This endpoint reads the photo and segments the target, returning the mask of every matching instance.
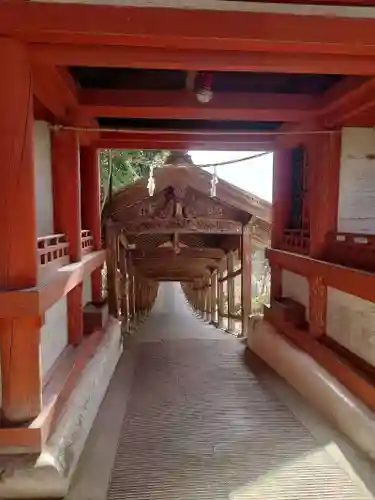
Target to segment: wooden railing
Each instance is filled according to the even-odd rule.
[[[375,272],[375,235],[335,232],[337,233],[329,233],[326,238],[326,254],[325,256],[327,260],[333,262],[343,265],[365,270],[368,271]]]
[[[93,238],[90,230],[82,230],[81,233],[81,237],[82,253],[85,254],[91,252],[93,249]]]
[[[69,257],[68,252],[69,248],[69,244],[66,240],[65,234],[54,234],[37,238],[37,249],[39,261],[39,279],[43,279],[51,272],[69,263]]]
[[[296,229],[287,229],[284,231],[283,244],[283,249],[288,251],[300,253],[305,254],[309,253],[310,244],[310,240],[308,231],[304,230]]]

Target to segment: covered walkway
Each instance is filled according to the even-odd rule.
[[[98,500],[139,499],[162,500],[277,499],[372,499],[371,466],[362,455],[322,421],[293,390],[258,359],[248,354],[245,359],[243,341],[206,324],[194,316],[178,283],[165,283],[160,285],[154,308],[139,332],[125,338],[123,354],[84,450],[68,500]]]

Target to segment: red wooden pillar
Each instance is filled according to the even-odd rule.
[[[93,242],[94,250],[101,250],[101,224],[100,201],[100,180],[98,156],[98,150],[94,147],[88,146],[86,147],[81,147],[80,153],[81,177],[81,194],[82,200],[81,204],[82,216],[82,228],[90,230],[93,238]],[[92,303],[100,303],[102,300],[102,284],[101,267],[93,271],[91,278],[92,290]]]
[[[309,181],[310,189],[310,257],[324,259],[325,255],[326,238],[329,233],[337,231],[337,221],[339,194],[339,183],[341,148],[341,134],[320,136],[309,139],[308,146],[308,154],[310,166],[310,177]],[[309,282],[309,331],[315,337],[326,334],[327,286],[322,277],[315,275],[310,277]]]
[[[316,258],[324,258],[326,236],[329,232],[336,231],[337,225],[338,204],[339,198],[339,187],[341,144],[341,135],[336,133],[332,135],[317,136],[309,139],[308,144],[309,171],[310,175],[309,183],[310,187],[310,256]]]
[[[282,148],[275,151],[274,155],[273,172],[273,191],[272,214],[271,244],[272,248],[282,248],[284,231],[288,227],[291,207],[291,150],[287,148]],[[278,266],[272,266],[271,273],[271,298],[276,299],[280,298],[282,293],[281,286],[281,268]]]
[[[69,245],[69,254],[72,262],[80,261],[82,256],[81,239],[81,213],[79,144],[77,135],[74,131],[64,130],[58,130],[52,134],[52,160],[55,231],[66,234]],[[69,342],[74,345],[78,345],[82,341],[83,333],[82,282],[68,293],[67,297],[68,319]]]
[[[0,37],[0,46],[2,73],[0,81],[0,149],[1,153],[0,174],[0,288],[4,291],[33,287],[37,284],[36,215],[34,183],[33,136],[33,94],[31,70],[27,52],[22,44],[17,41]],[[29,421],[41,411],[40,333],[41,318],[37,318],[0,319],[0,342],[2,401],[2,419],[12,425]]]

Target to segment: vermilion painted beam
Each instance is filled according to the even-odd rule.
[[[65,123],[69,122],[69,113],[78,106],[78,92],[74,81],[68,72],[63,68],[59,68],[50,64],[34,61],[32,66],[34,93],[36,97],[60,122]]]
[[[95,141],[95,146],[99,148],[138,149],[156,149],[183,150],[187,148],[191,150],[196,149],[208,149],[228,150],[271,151],[274,149],[274,136],[262,134],[232,133],[209,131],[200,131],[194,133],[185,131],[139,130],[140,131],[118,132],[110,132],[102,131],[99,140]]]
[[[228,142],[223,142],[219,140],[215,141],[201,141],[197,140],[193,141],[162,141],[144,137],[144,139],[139,141],[130,141],[114,142],[110,140],[100,140],[95,142],[95,145],[99,148],[129,149],[130,150],[142,149],[149,150],[169,150],[173,151],[190,150],[201,150],[236,151],[273,151],[274,144],[270,142],[245,142],[239,143],[234,141]]]
[[[268,94],[239,92],[214,93],[213,100],[205,104],[200,104],[194,93],[187,91],[165,91],[105,90],[87,89],[80,92],[80,103],[84,111],[92,117],[141,118],[198,119],[221,120],[239,120],[296,122],[308,117],[314,109],[314,97],[309,95]]]
[[[375,78],[363,77],[347,77],[339,82],[324,93],[317,101],[317,108],[314,116],[295,124],[285,123],[279,130],[282,132],[294,132],[290,135],[281,135],[275,138],[275,142],[278,147],[292,147],[312,137],[314,134],[308,134],[309,131],[320,130],[323,128],[334,129],[340,126],[348,125],[355,126],[372,126],[375,122],[375,101],[374,97],[375,85]]]
[[[0,34],[15,36],[30,42],[67,43],[165,47],[192,49],[243,51],[261,51],[365,55],[375,55],[375,35],[372,19],[313,16],[251,12],[238,12],[157,8],[120,7],[116,6],[27,2],[21,4],[5,2],[1,5],[0,16]]]
[[[347,78],[340,82],[329,90],[321,97],[319,106],[321,111],[318,114],[320,121],[326,126],[330,127],[344,124],[350,120],[360,117],[362,113],[366,113],[370,108],[375,106],[375,78],[365,78],[361,79],[353,78]]]
[[[91,275],[94,270],[102,266],[105,260],[105,250],[85,254],[80,262],[66,265],[61,268],[52,276],[50,281],[45,282],[34,288],[8,291],[0,291],[0,317],[9,319],[16,318],[22,318],[42,316],[44,312],[50,308],[76,286]]]
[[[31,54],[35,60],[65,66],[115,67],[126,68],[130,67],[148,69],[198,70],[213,71],[241,71],[322,74],[375,75],[374,56],[318,54],[281,54],[256,52],[207,50],[206,46],[198,50],[189,50],[163,47],[163,50],[151,47],[127,47],[125,51],[123,47],[115,46],[68,44],[53,44],[37,43],[30,46]]]

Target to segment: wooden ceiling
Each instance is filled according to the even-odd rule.
[[[11,1],[0,3],[0,35],[14,37],[26,44],[32,66],[36,115],[57,123],[82,128],[81,141],[96,142],[97,147],[113,147],[135,149],[176,149],[273,150],[279,147],[281,134],[310,129],[321,129],[375,124],[374,80],[375,76],[375,34],[373,18],[366,18],[364,9],[349,15],[347,10],[337,11],[335,15],[301,15],[298,8],[295,14],[247,11],[235,11],[134,7],[65,3]],[[195,92],[201,84],[204,73],[212,73],[213,99],[205,104],[198,102]],[[371,5],[370,0],[311,0],[308,4],[331,5]]]

